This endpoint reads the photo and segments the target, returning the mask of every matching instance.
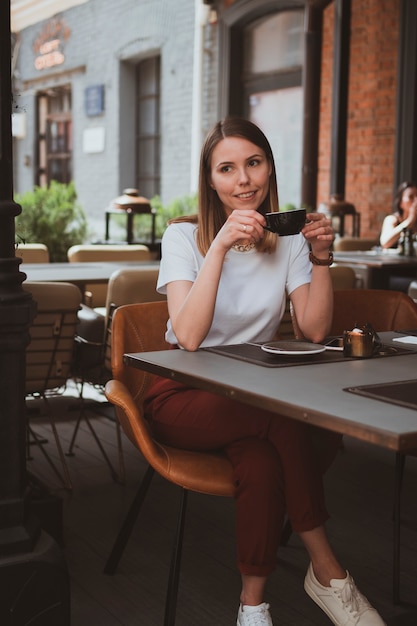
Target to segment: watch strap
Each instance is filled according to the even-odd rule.
[[[333,254],[330,250],[329,253],[328,259],[320,259],[315,256],[314,256],[312,252],[309,253],[309,257],[310,261],[313,265],[325,266],[329,266],[333,264],[334,259]]]

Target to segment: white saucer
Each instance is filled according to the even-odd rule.
[[[324,345],[302,341],[277,341],[262,345],[261,347],[264,351],[272,354],[293,356],[312,355],[323,352],[327,349]]]

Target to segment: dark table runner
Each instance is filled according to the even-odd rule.
[[[203,348],[204,350],[243,361],[267,367],[285,367],[297,365],[309,365],[313,363],[327,363],[344,361],[349,360],[355,360],[354,357],[345,357],[341,351],[327,350],[318,354],[304,355],[279,355],[267,353],[261,349],[260,344],[256,345],[245,343],[240,344],[236,344]],[[386,356],[392,356],[408,354],[417,351],[401,347],[382,346],[381,352],[369,358],[380,358]]]
[[[397,405],[417,410],[417,378],[412,380],[400,381],[389,383],[384,383],[373,385],[367,385],[345,388],[344,391]]]

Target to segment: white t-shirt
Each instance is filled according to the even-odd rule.
[[[270,340],[276,331],[285,309],[286,296],[301,285],[311,281],[311,264],[308,257],[308,245],[303,236],[300,234],[278,238],[276,251],[270,254],[259,252],[255,249],[245,252],[230,249],[225,257],[216,302],[212,325],[209,332],[200,347]],[[195,240],[196,225],[191,223],[176,223],[168,226],[162,238],[162,254],[157,289],[158,293],[166,293],[166,284],[178,280],[194,281],[205,259],[198,250]],[[178,343],[168,320],[166,339],[171,344]]]

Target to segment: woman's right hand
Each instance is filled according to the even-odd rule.
[[[409,214],[408,219],[409,217],[409,225],[414,228],[417,228],[417,198],[410,207]]]
[[[264,216],[256,210],[233,210],[218,233],[213,243],[217,243],[223,246],[226,251],[228,250],[238,241],[242,243],[256,243],[264,237],[264,226],[266,222]]]

